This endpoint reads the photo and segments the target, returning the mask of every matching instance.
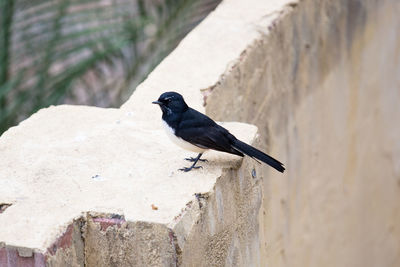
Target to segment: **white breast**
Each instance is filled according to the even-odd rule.
[[[186,141],[181,138],[177,137],[174,133],[175,133],[174,129],[169,126],[164,120],[162,120],[164,128],[170,140],[177,145],[184,149],[194,152],[198,153],[202,153],[206,151],[206,149],[201,148],[194,145]]]

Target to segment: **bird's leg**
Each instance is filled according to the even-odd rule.
[[[200,160],[201,162],[200,157],[201,157],[203,153],[199,153],[199,155],[193,160],[194,162],[191,167],[187,168],[189,167],[184,167],[178,170],[180,170],[186,172],[191,171],[189,170],[195,169],[202,168],[202,166],[196,166],[195,168],[196,163]],[[192,161],[191,159],[190,161]]]
[[[199,157],[193,158],[195,157],[188,157],[190,158],[186,158],[184,159],[190,162],[195,162],[197,160],[203,162],[208,162],[208,160],[206,159],[200,159]]]

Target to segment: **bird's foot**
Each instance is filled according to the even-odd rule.
[[[201,166],[192,166],[190,167],[185,167],[178,169],[181,171],[188,172],[193,169],[198,169],[203,167]]]
[[[184,159],[190,162],[195,162],[197,160],[197,156],[196,158],[190,157],[191,158],[186,158]],[[208,162],[208,160],[206,159],[198,159],[198,161],[204,162]]]

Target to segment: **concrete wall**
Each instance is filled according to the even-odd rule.
[[[400,62],[400,5],[399,1],[309,0],[294,2],[275,0],[226,0],[181,43],[149,76],[119,110],[77,106],[59,106],[42,110],[0,137],[0,266],[204,266],[400,266]],[[182,93],[188,104],[220,121],[241,121],[258,125],[258,130],[251,125],[233,123],[225,124],[239,138],[264,150],[286,164],[287,170],[283,175],[254,161],[214,152],[208,154],[202,169],[188,173],[178,172],[188,154],[169,142],[161,127],[159,109],[151,104],[162,92],[172,90]]]
[[[244,121],[258,126],[263,147],[275,155],[279,155],[287,167],[287,174],[283,177],[267,168],[262,169],[270,175],[263,182],[263,202],[260,214],[262,266],[400,266],[400,16],[400,1],[337,1],[307,0],[292,5],[292,10],[277,20],[270,33],[258,39],[248,47],[234,67],[214,89],[207,101],[207,113],[217,119]]]

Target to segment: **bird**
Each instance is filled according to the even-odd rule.
[[[163,92],[158,99],[158,100],[151,102],[160,106],[162,113],[162,122],[169,138],[177,145],[187,150],[198,153],[197,157],[184,158],[193,163],[190,167],[182,167],[180,171],[188,172],[194,169],[202,168],[202,166],[196,166],[198,161],[208,161],[200,158],[204,152],[210,149],[228,153],[243,157],[246,155],[258,161],[264,162],[278,171],[283,173],[285,169],[284,164],[263,152],[239,140],[226,129],[218,124],[207,116],[196,110],[189,107],[186,103],[182,95],[176,92]]]

